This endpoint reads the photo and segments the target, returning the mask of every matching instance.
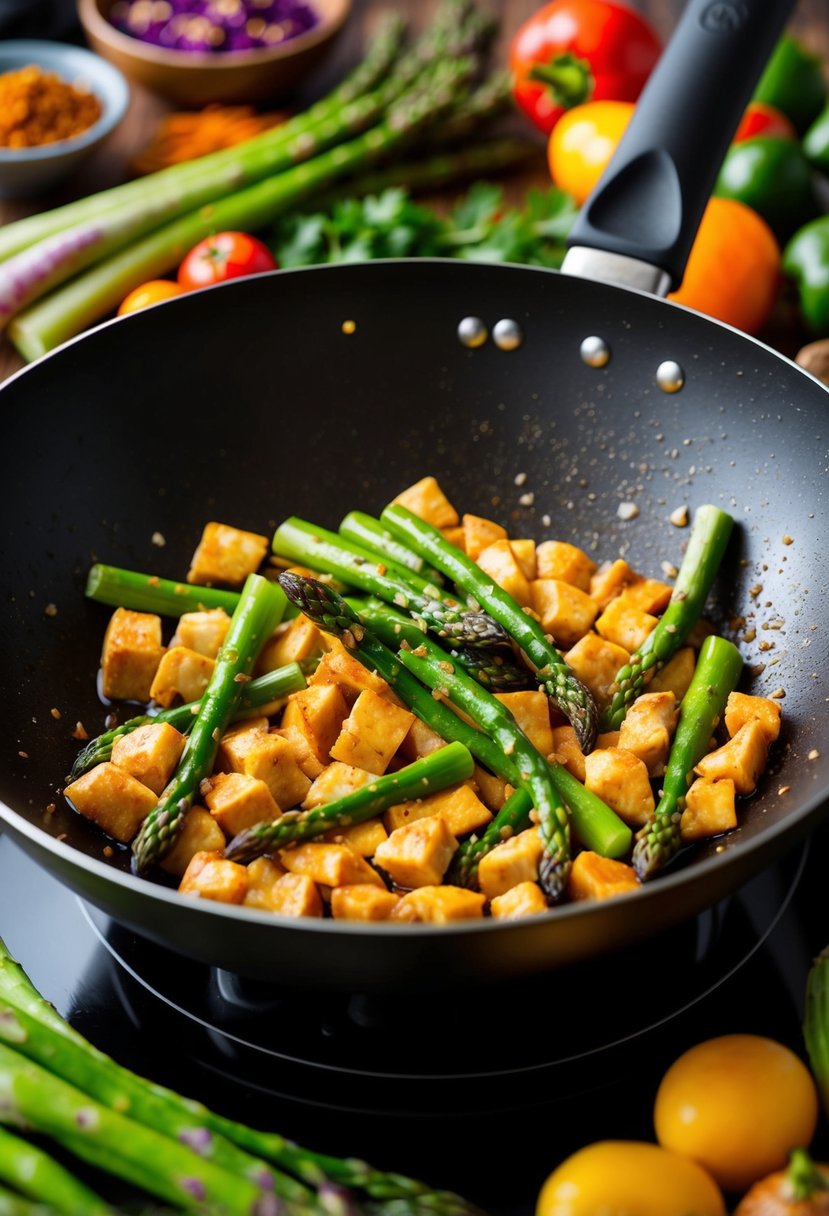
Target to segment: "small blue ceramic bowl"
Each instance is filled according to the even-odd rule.
[[[118,124],[125,114],[129,100],[129,89],[124,77],[118,69],[94,53],[72,45],[32,39],[0,42],[0,73],[15,70],[31,64],[55,74],[68,83],[85,87],[95,94],[101,103],[102,113],[98,121],[75,137],[37,147],[17,149],[0,146],[0,198],[34,198],[70,174],[78,165]]]

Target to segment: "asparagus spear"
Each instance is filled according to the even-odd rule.
[[[34,1203],[0,1186],[0,1216],[53,1216],[54,1210],[49,1209],[38,1203]]]
[[[547,760],[547,764],[552,781],[569,808],[572,825],[582,844],[602,855],[617,858],[628,854],[632,840],[630,829],[598,796],[588,790],[561,764]],[[384,643],[398,647],[404,641],[413,647],[424,646],[437,663],[451,662],[451,656],[417,633],[411,622],[377,600],[369,599],[356,605],[354,601],[347,601],[353,610],[357,606],[363,626],[372,629]],[[479,730],[467,745],[483,764],[512,785],[519,785],[521,781],[520,769],[512,757]],[[394,686],[403,699],[408,701],[408,693],[399,682]],[[487,739],[486,752],[474,741],[483,737]],[[446,738],[444,729],[433,721],[429,723]],[[485,699],[489,694],[480,689],[480,696]],[[450,710],[450,719],[460,720]],[[493,840],[490,848],[500,841]]]
[[[109,1206],[89,1188],[41,1150],[0,1127],[0,1182],[13,1186],[25,1196],[49,1207],[54,1213],[64,1213],[70,1216],[111,1216]]]
[[[111,759],[112,748],[115,741],[142,726],[167,722],[186,735],[192,728],[201,703],[197,701],[161,710],[155,714],[138,715],[90,740],[76,758],[71,771],[71,779],[75,780],[96,765]],[[305,673],[299,663],[291,662],[243,685],[238,705],[232,717],[234,721],[255,712],[266,713],[272,705],[291,693],[306,687]]]
[[[602,715],[601,726],[604,731],[618,730],[630,706],[646,687],[649,682],[685,642],[702,609],[727,546],[733,524],[732,517],[715,506],[703,505],[695,513],[692,532],[674,587],[670,602],[660,620],[642,645],[616,674],[613,697]]]
[[[247,862],[264,853],[275,851],[291,843],[311,840],[330,829],[363,822],[402,802],[421,798],[466,780],[472,775],[474,765],[471,753],[460,743],[454,742],[398,770],[379,776],[364,786],[340,798],[306,811],[287,811],[276,820],[262,822],[240,833],[229,842],[224,856],[238,862]]]
[[[348,585],[361,589],[405,609],[453,645],[489,646],[503,644],[507,639],[502,627],[480,612],[471,612],[455,599],[439,590],[426,579],[403,567],[393,565],[390,560],[379,561],[375,554],[331,532],[295,517],[290,517],[277,528],[272,543],[273,552],[316,570],[333,575]]]
[[[150,1193],[190,1211],[204,1211],[205,1206],[214,1205],[228,1216],[249,1216],[267,1211],[267,1197],[255,1183],[231,1174],[163,1135],[97,1103],[86,1094],[0,1043],[0,1090],[5,1098],[0,1108],[0,1123],[21,1123],[61,1141],[65,1137],[79,1137],[96,1143],[115,1169],[120,1158],[142,1171],[142,1185]]]
[[[671,861],[680,848],[680,821],[688,788],[693,779],[693,769],[707,750],[712,733],[739,678],[743,660],[736,647],[726,639],[711,635],[702,645],[694,675],[681,703],[678,723],[662,784],[662,794],[649,823],[640,831],[633,855],[633,863],[640,878],[644,880],[651,877]]]
[[[593,749],[597,730],[598,714],[591,694],[567,665],[534,618],[527,615],[509,594],[498,586],[465,554],[445,540],[441,533],[399,503],[392,503],[381,513],[381,523],[454,582],[466,595],[472,597],[497,621],[504,627],[536,669],[540,680],[553,702],[561,708],[573,726],[581,749],[586,753]]]
[[[246,581],[186,745],[179,767],[158,804],[146,818],[133,844],[133,857],[136,870],[139,874],[162,857],[174,842],[192,804],[200,782],[212,769],[220,737],[238,706],[243,686],[263,644],[282,617],[286,601],[280,586],[252,573]]]
[[[457,661],[477,682],[490,691],[504,693],[537,689],[538,685],[532,674],[526,667],[515,662],[512,652],[507,648],[497,651],[484,651],[463,647],[451,651],[450,658]]]
[[[379,559],[390,560],[395,565],[420,575],[439,586],[443,585],[444,580],[438,572],[431,570],[419,556],[396,540],[374,517],[359,511],[350,511],[342,520],[338,530],[340,537],[352,542],[376,555]]]
[[[145,1100],[137,1098],[138,1091],[144,1091],[155,1102],[164,1102],[169,1112],[159,1128],[190,1127],[194,1139],[198,1140],[200,1127],[231,1142],[303,1180],[309,1187],[318,1188],[329,1182],[337,1186],[362,1190],[373,1199],[407,1201],[413,1204],[412,1210],[435,1216],[474,1216],[474,1209],[456,1196],[433,1191],[423,1183],[398,1175],[376,1170],[364,1162],[352,1159],[343,1160],[312,1152],[274,1133],[255,1130],[218,1115],[201,1104],[148,1081],[123,1068],[94,1048],[43,999],[0,938],[0,998],[37,1021],[56,1038],[67,1039],[82,1048],[89,1072],[82,1086],[96,1097],[96,1086],[100,1084],[109,1092],[120,1094],[119,1105],[126,1099],[132,1105]],[[65,1058],[56,1049],[52,1057],[56,1062]]]
[[[224,229],[258,230],[324,185],[340,179],[409,142],[450,107],[476,66],[468,57],[439,62],[423,72],[412,87],[391,105],[380,123],[365,132],[275,176],[213,202],[155,230],[124,250],[114,253],[19,313],[6,331],[22,355],[29,360],[46,352],[113,310],[133,286],[171,270],[189,248],[213,232]]]
[[[86,596],[97,602],[116,607],[177,617],[188,612],[220,608],[232,614],[239,602],[238,592],[184,583],[103,564],[97,563],[90,568],[85,589]]]

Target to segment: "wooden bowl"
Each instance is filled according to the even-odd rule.
[[[119,31],[106,18],[114,0],[77,0],[78,15],[90,45],[132,80],[178,104],[197,107],[212,102],[231,103],[267,101],[289,91],[325,56],[350,13],[351,0],[312,0],[320,19],[319,24],[307,32],[271,48],[209,53],[173,51],[144,42]]]

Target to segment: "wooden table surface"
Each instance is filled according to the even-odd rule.
[[[143,89],[133,85],[130,106],[126,117],[118,129],[60,192],[32,201],[0,201],[0,224],[123,181],[126,167],[133,155],[148,142],[156,122],[169,108],[165,102]],[[437,0],[355,0],[353,14],[331,55],[314,75],[304,92],[289,102],[301,106],[327,90],[357,61],[381,11],[396,9],[406,14],[414,27],[425,24]],[[825,0],[799,0],[790,25],[792,32],[829,64],[829,3]],[[489,0],[501,16],[501,33],[493,52],[494,61],[505,62],[509,40],[522,21],[540,6],[541,0]],[[652,23],[665,40],[669,36],[684,5],[684,0],[630,0]],[[0,382],[22,365],[22,361],[6,339],[0,337]],[[521,175],[512,187],[512,194],[534,184],[548,184],[543,168],[533,175]],[[788,331],[778,345],[790,347],[798,343]]]

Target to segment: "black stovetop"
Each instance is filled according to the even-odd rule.
[[[0,934],[43,994],[93,1043],[140,1073],[206,1102],[228,1116],[278,1131],[324,1152],[368,1158],[380,1166],[426,1178],[475,1200],[493,1216],[529,1216],[542,1180],[566,1154],[591,1141],[607,1138],[652,1139],[651,1111],[658,1080],[669,1063],[688,1046],[712,1035],[740,1031],[771,1035],[803,1054],[800,1026],[804,983],[810,960],[829,940],[822,865],[829,843],[829,824],[809,842],[696,922],[607,959],[498,989],[424,995],[403,991],[382,1001],[358,993],[336,996],[271,990],[152,947],[81,902],[4,837],[0,835]]]

